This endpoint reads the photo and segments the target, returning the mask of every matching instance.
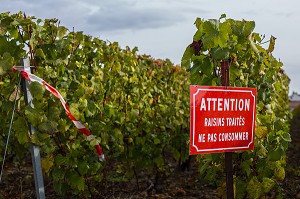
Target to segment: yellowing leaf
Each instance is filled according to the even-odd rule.
[[[274,180],[273,180],[269,178],[264,177],[263,180],[262,184],[263,186],[264,192],[267,193],[273,188],[275,184]]]
[[[262,189],[261,184],[258,180],[257,177],[253,177],[249,182],[246,189],[249,194],[250,198],[257,199],[259,199],[262,193]]]
[[[69,108],[71,113],[76,119],[80,117],[80,113],[78,109],[78,104],[74,103],[72,103]]]
[[[281,181],[284,180],[285,176],[285,172],[284,168],[280,165],[277,164],[275,169],[275,173],[274,174],[276,179],[281,180]]]
[[[255,133],[256,137],[260,139],[265,138],[267,136],[268,132],[268,131],[267,127],[263,126],[258,126],[257,128],[256,126]]]
[[[260,157],[266,157],[267,156],[267,152],[268,152],[264,145],[261,143],[259,146],[260,149],[259,150],[257,153]]]
[[[267,51],[271,53],[272,52],[273,52],[275,44],[275,42],[276,38],[273,36],[271,36],[269,46]]]
[[[42,164],[42,168],[45,173],[48,174],[51,169],[52,168],[54,164],[54,160],[52,155],[47,156],[46,158],[42,159],[41,164]]]

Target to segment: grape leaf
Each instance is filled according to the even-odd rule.
[[[75,188],[80,191],[83,191],[85,186],[83,185],[85,184],[84,179],[83,177],[78,175],[78,174],[75,173],[71,173],[68,177],[69,177],[69,182],[71,186],[71,187]]]
[[[22,117],[18,117],[18,118],[14,123],[14,125],[15,135],[19,143],[22,144],[28,143],[29,139],[29,133],[28,128],[26,124],[26,120]]]

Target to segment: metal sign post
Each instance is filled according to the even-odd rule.
[[[36,193],[38,199],[44,199],[45,197],[44,184],[41,164],[40,151],[39,147],[33,144],[31,144],[30,149],[31,152],[33,169]],[[34,107],[34,106],[32,102],[33,98],[31,93],[29,89],[30,84],[29,81],[22,77],[22,84],[24,92],[24,96],[26,105],[28,105],[32,107]],[[25,59],[21,59],[21,65],[23,65],[26,72],[31,73],[30,64],[29,59],[27,58]],[[37,133],[34,127],[30,124],[29,125],[29,130],[31,134]]]
[[[225,164],[226,182],[226,189],[227,199],[234,199],[234,195],[233,178],[233,169],[232,152],[225,152]],[[227,60],[222,62],[221,63],[222,87],[223,86],[227,87],[230,85],[229,74],[230,74],[229,71],[230,70],[229,61]]]

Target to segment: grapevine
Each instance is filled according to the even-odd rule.
[[[244,198],[247,194],[251,198],[259,198],[266,195],[271,191],[277,191],[280,195],[280,189],[279,182],[285,178],[285,166],[286,152],[288,144],[291,140],[288,123],[290,116],[289,110],[288,91],[289,79],[282,68],[283,64],[271,55],[275,45],[275,40],[273,35],[269,41],[269,47],[265,50],[260,44],[264,42],[262,36],[254,32],[255,22],[253,21],[227,19],[225,14],[218,19],[204,20],[200,18],[196,19],[195,23],[197,30],[193,38],[193,42],[187,46],[182,58],[182,66],[186,68],[190,73],[190,78],[191,84],[204,85],[221,85],[221,77],[220,68],[221,62],[227,61],[230,62],[230,85],[238,87],[254,87],[258,89],[257,108],[257,115],[255,135],[255,149],[252,151],[234,153],[234,165],[236,193],[236,198]],[[225,179],[216,177],[224,170],[223,166],[224,158],[223,154],[214,154],[212,155],[198,156],[200,173],[208,179],[216,182],[220,184],[220,190]],[[226,190],[218,192],[221,194]]]
[[[17,74],[11,72],[12,66],[19,66],[20,58],[30,57],[31,65],[35,67],[33,72],[58,90],[63,98],[68,102],[70,113],[90,130],[100,144],[107,159],[103,162],[99,162],[95,153],[91,152],[97,143],[87,142],[70,120],[56,97],[45,91],[46,87],[36,82],[32,82],[30,88],[33,95],[34,108],[25,106],[23,97],[18,97],[18,107],[13,127],[14,141],[9,149],[9,153],[17,161],[24,159],[28,154],[29,143],[33,143],[40,147],[42,159],[43,172],[53,181],[54,190],[59,194],[64,195],[68,194],[84,197],[100,195],[103,189],[98,189],[108,182],[125,181],[136,178],[138,184],[140,173],[147,172],[154,176],[162,174],[167,175],[171,170],[164,153],[170,152],[176,161],[184,161],[188,156],[186,142],[189,122],[185,117],[189,114],[188,95],[189,73],[179,66],[175,66],[168,60],[156,60],[146,55],[138,55],[138,48],[131,48],[120,49],[118,42],[109,42],[87,35],[82,32],[71,31],[60,25],[58,19],[47,19],[43,20],[21,14],[0,13],[0,111],[1,119],[0,134],[4,138],[8,126],[13,104],[12,100],[16,94],[18,78]],[[33,135],[28,134],[27,123],[32,124],[38,132]],[[4,149],[4,142],[0,140],[0,149]]]

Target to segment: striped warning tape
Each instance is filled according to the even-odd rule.
[[[23,66],[14,66],[12,70],[13,70],[13,72],[19,71],[23,77],[32,82],[37,82],[43,85],[45,85],[46,89],[59,99],[65,110],[68,117],[72,120],[74,124],[80,132],[86,135],[88,141],[92,141],[96,143],[95,147],[100,161],[103,161],[104,159],[104,155],[102,150],[100,146],[98,141],[86,127],[79,121],[73,116],[69,109],[67,104],[59,92],[53,87],[42,79],[33,74],[26,72],[25,67]]]

